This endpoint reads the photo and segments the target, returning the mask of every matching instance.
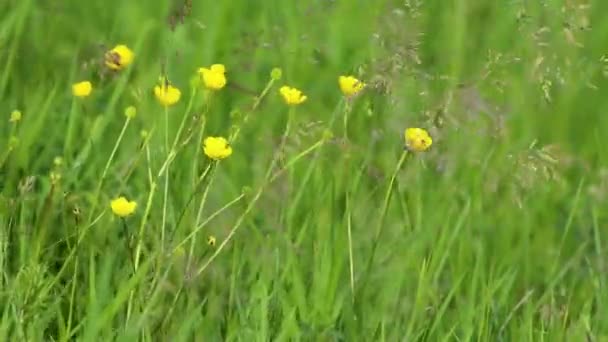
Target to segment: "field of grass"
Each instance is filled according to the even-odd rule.
[[[0,10],[0,341],[608,341],[608,185],[608,2],[601,0],[376,0],[235,1],[2,0]],[[404,130],[409,127],[425,128],[434,140],[427,152],[405,152]],[[218,63],[226,65],[227,86],[215,91],[207,89],[196,70]],[[203,140],[210,136],[230,138],[231,156],[215,162],[203,153]],[[182,92],[178,104],[163,107],[152,91],[164,76]],[[136,54],[131,64],[118,71],[109,69],[107,51],[122,43]],[[346,98],[337,83],[340,75],[353,75],[366,84],[359,94]],[[121,195],[138,203],[134,213],[123,218],[114,214],[109,203]],[[278,92],[282,85],[299,88],[308,98],[301,105],[288,106]],[[94,86],[90,97],[73,96],[71,84],[87,80]],[[138,111],[134,118],[124,115],[130,105]]]

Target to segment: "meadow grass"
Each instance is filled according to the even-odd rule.
[[[488,1],[481,0],[265,1],[63,1],[5,0],[0,3],[0,149],[0,341],[568,341],[608,341],[607,249],[608,151],[605,144],[608,131],[608,39],[607,2],[598,0]],[[429,131],[434,141],[429,151],[404,154],[404,129],[417,126]],[[195,71],[216,63],[226,65],[228,85],[217,92],[206,89]],[[207,136],[229,137],[233,154],[217,162],[205,157],[201,141]],[[132,64],[116,73],[104,65],[107,50],[124,43],[136,53]],[[181,91],[180,102],[164,109],[152,93],[162,75]],[[358,96],[345,99],[338,86],[339,75],[353,75],[367,84]],[[137,202],[135,213],[122,219],[113,214],[109,203],[120,195]],[[289,108],[278,93],[282,85],[299,88],[308,98],[303,104]],[[84,99],[73,97],[71,84],[85,80],[93,82],[93,93]],[[136,117],[124,116],[128,106],[136,107]],[[270,77],[273,68],[281,68],[281,79]]]

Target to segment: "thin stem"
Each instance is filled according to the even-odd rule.
[[[133,270],[135,275],[135,263],[133,253],[130,242],[130,236],[126,219],[122,218],[124,219],[121,219],[122,223],[122,226],[125,237],[124,236],[125,241],[126,249],[129,254],[129,258],[133,268]]]
[[[194,237],[197,233],[211,221],[220,214],[227,209],[242,199],[246,195],[242,194],[237,197],[219,209],[204,220],[201,224],[196,226],[195,230],[194,230],[181,242],[174,247],[173,253],[174,253],[189,240]]]
[[[348,243],[349,257],[350,284],[351,290],[352,300],[353,304],[355,300],[355,292],[354,269],[354,265],[352,237],[352,217],[350,209],[350,198],[348,193],[346,199],[346,204],[347,226]]]
[[[281,144],[266,173],[263,184],[260,187],[253,198],[252,198],[244,212],[238,218],[228,235],[204,264],[196,272],[195,276],[200,276],[215,259],[232,239],[242,224],[249,213],[253,208],[259,199],[265,188],[271,181],[272,172],[274,169],[279,159],[285,145],[286,139],[289,134],[295,112],[295,108],[291,107],[288,120],[283,136],[285,138],[281,140]]]
[[[130,121],[130,118],[127,117],[118,138],[117,139],[113,149],[107,161],[103,171],[99,182],[95,192],[93,204],[90,213],[89,218],[86,222],[90,223],[92,219],[98,204],[102,186],[105,179],[108,171],[120,144],[123,138],[127,128]]]
[[[189,197],[176,222],[171,240],[173,240],[173,239],[178,228],[188,208],[194,199],[196,194],[198,191],[199,187],[202,183],[209,171],[210,171],[212,164],[209,164],[200,177]]]
[[[305,150],[301,152],[297,155],[289,160],[281,169],[273,174],[270,180],[270,182],[272,182],[278,178],[278,177],[292,166],[301,159],[315,150],[323,145],[324,145],[325,141],[324,139],[318,141]]]
[[[236,129],[230,136],[228,140],[231,144],[237,139],[240,133],[242,126],[248,119],[251,113],[255,111],[258,107],[263,99],[271,89],[275,81],[272,77],[262,91],[259,96],[256,97],[253,104],[251,109],[247,112],[243,119],[241,123]]]
[[[163,209],[161,229],[161,251],[164,251],[165,241],[165,237],[167,218],[168,189],[169,187],[169,169],[170,165],[167,165],[167,172],[165,176],[163,203]],[[169,113],[168,108],[166,105],[164,110],[165,118],[165,150],[167,154],[167,160],[169,160],[171,152],[169,149]]]
[[[366,266],[366,270],[364,274],[364,278],[360,290],[359,288],[359,293],[363,293],[367,282],[366,281],[369,277],[369,273],[371,270],[379,242],[380,239],[384,230],[384,223],[386,215],[388,211],[389,206],[392,195],[395,182],[398,174],[407,158],[409,154],[408,150],[404,150],[397,164],[389,182],[388,188],[384,198],[380,216],[378,222],[378,226],[372,245],[372,250]]]
[[[70,113],[67,130],[64,145],[64,159],[67,161],[71,161],[72,143],[74,135],[75,128],[78,115],[77,108],[77,100],[78,99],[74,98],[71,105]]]
[[[156,190],[156,183],[152,181],[150,190],[144,215],[141,223],[139,228],[138,237],[138,242],[136,247],[134,263],[133,264],[135,273],[138,269],[142,247],[144,234],[148,216],[150,212],[153,200],[154,195]],[[136,290],[132,290],[129,297],[127,308],[127,322],[132,310],[135,291]]]
[[[345,105],[343,113],[343,130],[344,139],[347,140],[348,138],[348,118],[351,111],[352,110],[351,103],[347,101],[346,103],[345,101]]]

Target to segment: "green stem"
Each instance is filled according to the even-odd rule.
[[[164,251],[165,239],[165,235],[167,219],[167,208],[168,198],[169,178],[170,174],[169,169],[170,165],[167,163],[164,187],[163,206],[162,220],[161,229],[161,251]],[[168,108],[166,105],[164,110],[165,118],[165,150],[167,154],[167,161],[170,160],[171,151],[169,149],[169,113]]]
[[[402,154],[398,162],[392,175],[384,198],[380,216],[378,222],[378,227],[372,243],[372,250],[369,258],[367,262],[366,268],[359,293],[363,293],[371,270],[379,242],[385,227],[384,223],[389,206],[397,176],[408,156],[409,153],[406,149]]]
[[[120,144],[123,138],[131,118],[127,118],[117,139],[113,149],[110,156],[107,161],[101,176],[101,178],[94,194],[93,203],[88,220],[87,219],[87,224],[91,222],[98,204],[102,186],[105,179],[108,171]]]
[[[122,223],[122,226],[125,237],[124,236],[126,249],[129,254],[129,258],[133,268],[134,273],[135,275],[135,265],[133,253],[130,242],[130,236],[127,223],[125,219],[121,219]]]
[[[256,97],[251,109],[247,112],[239,126],[236,129],[230,136],[228,140],[231,144],[237,139],[244,123],[246,123],[251,113],[255,111],[259,106],[264,97],[265,97],[272,87],[275,81],[275,80],[271,78],[259,96]]]
[[[283,150],[292,125],[292,121],[295,114],[295,108],[290,108],[290,114],[286,126],[281,144],[270,165],[265,175],[263,183],[258,190],[255,195],[250,201],[244,212],[239,217],[228,235],[209,258],[197,271],[195,275],[198,276],[203,273],[206,269],[217,257],[225,247],[229,243],[240,227],[249,213],[254,207],[266,186],[270,183],[273,171],[278,161]]]
[[[77,111],[77,101],[75,98],[72,102],[71,107],[67,130],[66,137],[64,144],[64,158],[67,162],[71,161],[72,145],[77,118],[79,113]]]
[[[346,104],[345,105],[343,113],[343,130],[344,139],[347,140],[348,138],[348,118],[350,113],[352,109],[351,105],[348,101],[344,103]]]
[[[183,245],[189,240],[195,236],[203,227],[224,211],[242,199],[246,195],[242,194],[237,197],[219,209],[208,217],[199,225],[197,225],[195,229],[184,239],[178,244],[174,247],[173,252],[174,253]]]

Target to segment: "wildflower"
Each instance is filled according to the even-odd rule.
[[[273,68],[271,71],[271,78],[276,81],[276,80],[280,80],[282,76],[282,70],[279,68]]]
[[[407,149],[414,152],[422,152],[427,150],[432,144],[432,139],[427,131],[423,129],[419,128],[407,128],[404,133],[405,139],[405,144]]]
[[[214,64],[209,68],[199,68],[198,71],[199,77],[201,77],[206,87],[213,90],[220,90],[226,85],[227,81],[225,74],[225,66],[222,64]]]
[[[123,69],[133,62],[134,56],[133,51],[129,49],[126,45],[117,45],[111,50],[106,53],[105,58],[105,63],[110,69],[115,70],[119,70]]]
[[[82,98],[88,97],[91,94],[92,90],[92,86],[91,82],[87,81],[81,81],[83,82],[79,82],[72,85],[72,92],[74,96]]]
[[[290,87],[286,86],[282,86],[279,91],[288,105],[298,105],[304,102],[307,98],[301,91],[295,88]]]
[[[365,87],[365,83],[352,76],[340,76],[338,82],[339,80],[339,85],[342,92],[346,97],[351,97],[357,94]]]
[[[216,244],[216,237],[212,235],[210,235],[207,239],[207,243],[209,246],[214,247]]]
[[[220,160],[226,158],[232,154],[232,149],[228,142],[225,138],[221,137],[207,137],[204,141],[203,145],[204,153],[210,158],[214,160]]]
[[[9,122],[16,123],[20,121],[22,117],[22,115],[21,111],[17,110],[13,110],[11,113],[10,117]]]
[[[137,109],[133,106],[130,106],[126,108],[124,113],[127,118],[131,119],[135,118],[135,117],[137,113]]]
[[[134,213],[134,212],[138,204],[134,201],[129,201],[124,197],[121,196],[111,201],[110,205],[111,205],[112,212],[116,215],[120,217],[126,217]]]
[[[157,99],[163,106],[167,107],[176,104],[179,100],[181,96],[181,91],[177,88],[172,86],[166,78],[162,80],[160,85],[155,86],[154,93]]]

